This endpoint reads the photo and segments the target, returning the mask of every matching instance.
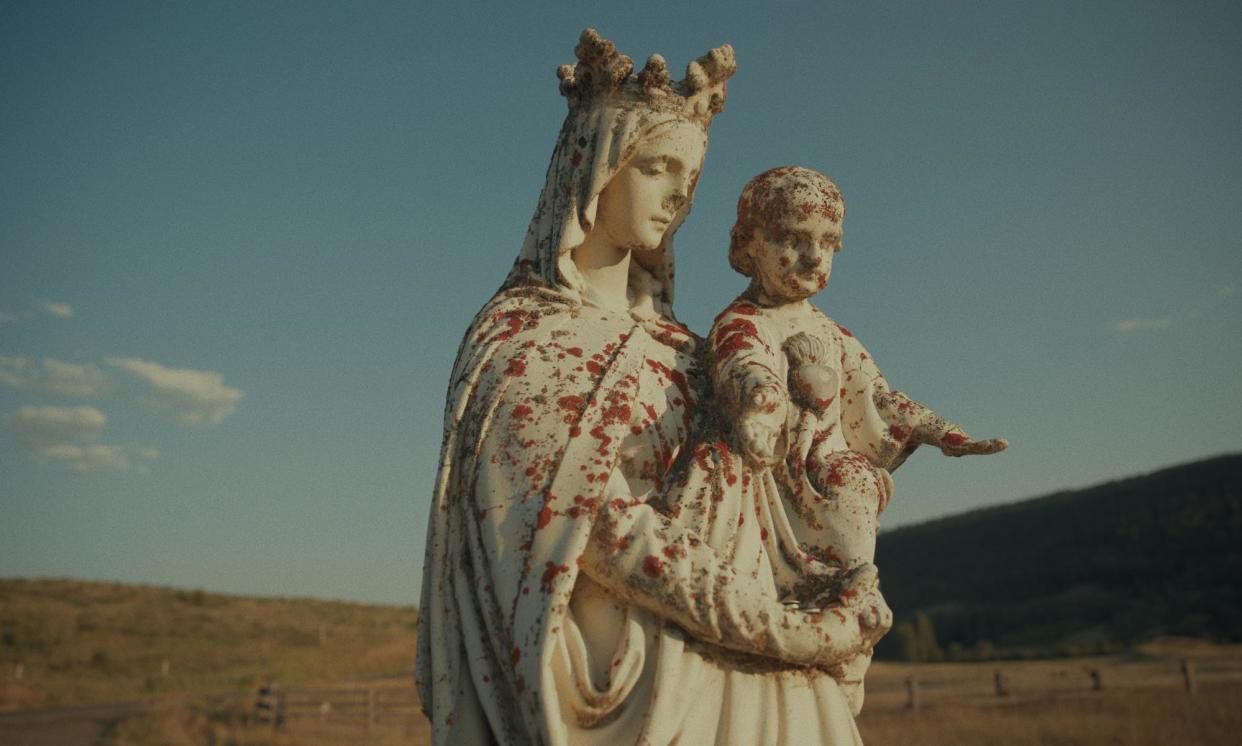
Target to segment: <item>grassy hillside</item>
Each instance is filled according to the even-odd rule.
[[[334,681],[413,673],[416,610],[304,599],[261,599],[157,587],[56,580],[0,580],[0,709],[140,699],[167,692],[229,692],[254,688],[270,678],[285,686],[318,681]],[[23,672],[19,681],[14,674],[19,663]]]
[[[1231,455],[1171,468],[1148,475],[947,518],[882,534],[876,551],[885,592],[899,619],[909,622],[923,615],[922,638],[933,628],[938,645],[953,657],[989,657],[995,655],[1066,654],[1105,651],[1164,634],[1242,640],[1242,455]],[[911,636],[921,637],[917,623],[886,638],[878,654],[884,657],[897,657]]]

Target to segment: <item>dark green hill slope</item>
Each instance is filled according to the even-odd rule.
[[[1184,465],[1137,477],[960,515],[883,533],[876,552],[885,593],[899,620],[914,620],[921,611],[931,620],[940,646],[961,655],[1074,653],[1102,650],[1165,633],[1242,640],[1242,455],[1230,455]],[[882,657],[898,656],[902,634],[890,634],[877,653]]]

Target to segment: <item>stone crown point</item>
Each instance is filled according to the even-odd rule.
[[[634,62],[630,57],[619,52],[611,41],[604,39],[592,28],[587,28],[582,34],[575,50],[577,65],[563,65],[558,68],[561,94],[567,97],[570,108],[589,108],[599,104],[623,107],[642,107],[677,112],[687,119],[708,125],[714,115],[723,109],[727,96],[727,80],[737,71],[733,48],[728,44],[715,48],[687,65],[685,77],[682,81],[671,81],[666,61],[660,54],[651,55],[642,71],[633,77]]]

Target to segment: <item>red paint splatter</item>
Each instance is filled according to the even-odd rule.
[[[964,434],[956,433],[949,433],[942,437],[941,442],[946,445],[953,446],[958,446],[962,445],[968,441],[968,437]]]
[[[601,456],[608,456],[607,448],[612,443],[612,438],[606,434],[602,425],[598,425],[590,431],[591,435],[600,441],[599,452]]]
[[[642,568],[644,573],[650,577],[655,578],[661,576],[664,570],[664,565],[660,558],[654,555],[648,555],[643,562]]]
[[[550,507],[544,506],[539,512],[537,520],[537,528],[541,529],[547,526],[554,514]]]
[[[546,567],[541,577],[541,582],[540,587],[546,593],[550,593],[552,589],[552,585],[557,575],[561,573],[570,571],[567,565],[560,565],[550,561],[546,563]]]
[[[534,409],[527,405],[518,405],[513,408],[512,415],[513,419],[520,420],[532,414]]]
[[[512,376],[520,376],[524,374],[526,370],[526,362],[521,358],[513,358],[508,361],[508,365],[505,371],[505,375]]]
[[[573,395],[568,395],[558,399],[558,407],[566,412],[563,419],[566,424],[571,424],[577,421],[586,406],[586,402],[581,396]],[[575,427],[570,434],[575,436],[579,433],[573,431],[578,429]]]
[[[837,327],[841,333],[848,337],[853,337],[854,335],[847,329],[841,325],[837,323]]]
[[[586,367],[589,372],[596,377],[602,377],[604,370],[603,366],[594,360],[587,360]]]
[[[511,661],[514,666],[520,661],[521,657],[521,653],[520,649],[516,646],[514,646],[511,651]]]
[[[583,353],[582,348],[574,346],[576,347],[565,348],[565,352],[576,357],[582,357]]]

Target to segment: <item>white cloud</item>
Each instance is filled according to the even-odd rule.
[[[43,358],[41,368],[32,367],[28,358],[0,356],[0,383],[22,390],[29,390],[53,396],[99,397],[107,390],[109,382],[105,373],[93,364],[80,365],[61,361],[51,358]]]
[[[131,467],[128,447],[93,443],[105,427],[108,418],[95,407],[23,406],[9,420],[9,426],[21,447],[28,451],[35,462],[62,462],[78,474],[104,472],[127,472]],[[159,457],[158,449],[140,446],[131,448],[140,460],[138,470],[146,475],[150,473],[149,463]]]
[[[89,406],[69,407],[47,406],[23,406],[10,419],[10,428],[22,446],[38,455],[56,459],[55,450],[76,440],[96,437],[103,429],[106,423],[106,416],[97,409]]]
[[[1176,323],[1173,317],[1167,316],[1153,318],[1140,318],[1128,319],[1115,322],[1113,327],[1116,332],[1125,333],[1140,331],[1163,330],[1172,328]]]
[[[1217,296],[1221,299],[1226,299],[1232,296],[1236,289],[1231,285],[1225,285],[1217,288]]]
[[[106,363],[126,371],[149,386],[149,390],[143,401],[153,408],[171,412],[178,421],[186,425],[217,424],[234,411],[236,404],[244,395],[241,390],[224,385],[222,374],[213,371],[170,368],[157,363],[136,358],[113,358],[105,358]]]
[[[1134,318],[1117,321],[1112,324],[1112,329],[1118,333],[1129,333],[1145,331],[1159,331],[1171,329],[1186,323],[1198,320],[1202,314],[1197,308],[1182,313],[1149,318]]]
[[[73,317],[74,311],[70,305],[61,302],[46,301],[40,303],[40,307],[47,313],[52,316],[65,319]]]
[[[0,311],[0,326],[8,323],[12,323],[16,321],[18,317],[15,315],[4,311]]]
[[[25,388],[28,384],[28,378],[26,371],[30,359],[23,357],[0,356],[0,383],[20,389]]]
[[[97,444],[82,446],[67,444],[60,444],[43,450],[38,454],[47,460],[64,461],[75,472],[84,474],[93,472],[112,471],[124,472],[130,468],[129,459],[122,447]]]

